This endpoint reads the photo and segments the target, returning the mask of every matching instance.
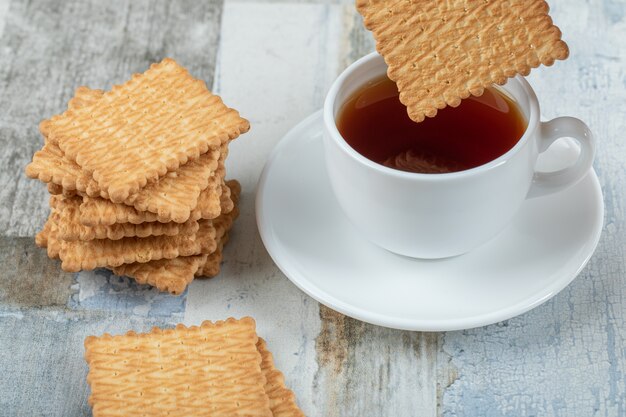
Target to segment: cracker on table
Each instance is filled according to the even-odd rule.
[[[272,417],[267,396],[264,390],[265,379],[260,367],[261,357],[256,345],[258,339],[253,318],[246,317],[238,320],[232,318],[214,323],[206,321],[200,326],[186,327],[178,324],[175,329],[162,330],[155,327],[150,333],[138,334],[132,331],[123,335],[113,336],[108,334],[98,337],[90,336],[85,339],[85,357],[89,367],[87,379],[91,389],[89,403],[93,408],[93,417],[126,416],[167,416],[171,417],[220,416]]]
[[[207,258],[209,254],[201,254],[192,256],[182,256],[171,259],[163,259],[141,263],[124,264],[111,269],[116,275],[129,277],[134,279],[137,283],[150,285],[162,291],[177,295],[182,294],[194,277]],[[218,239],[218,248],[220,243]]]
[[[114,241],[107,239],[84,241],[67,241],[59,239],[56,234],[54,216],[49,218],[53,221],[52,232],[48,237],[48,249],[52,242],[60,245],[59,256],[62,262],[61,268],[67,272],[77,272],[81,270],[92,270],[99,267],[116,267],[126,263],[142,263],[154,260],[175,258],[179,256],[190,256],[205,253],[212,253],[216,248],[215,230],[211,220],[199,220],[199,228],[197,233],[193,235],[155,236],[143,238],[129,237]]]
[[[58,240],[56,236],[56,228],[53,219],[53,213],[51,213],[48,218],[42,230],[36,235],[35,240],[36,245],[43,248],[46,248],[47,250],[48,257],[52,259],[58,259],[61,248],[61,241]]]
[[[241,186],[237,180],[227,180],[223,186],[224,190],[225,190],[222,195],[226,197],[222,201],[223,207],[230,205],[228,209],[224,208],[220,216],[214,219],[213,220],[213,225],[216,230],[216,234],[220,237],[228,232],[231,228],[239,213],[238,205],[241,193]]]
[[[435,117],[437,110],[449,105],[455,107],[471,94],[477,96],[481,95],[485,88],[493,84],[504,84],[507,79],[518,74],[526,75],[541,64],[552,65],[556,59],[566,59],[569,53],[567,45],[561,39],[561,33],[548,14],[549,7],[544,0],[454,0],[450,1],[430,0],[356,0],[357,9],[364,18],[364,25],[373,32],[377,49],[388,65],[388,77],[398,85],[400,101],[406,106],[411,119],[419,123],[426,117]]]
[[[60,185],[59,185],[52,183],[47,183],[47,187],[49,194],[54,195],[62,195],[66,197],[73,197],[77,196],[76,191],[65,189]]]
[[[139,211],[150,211],[159,214],[160,221],[165,222],[172,220],[179,222],[189,218],[190,212],[197,204],[200,193],[209,186],[209,178],[218,167],[219,158],[224,158],[227,153],[227,144],[223,144],[219,150],[212,150],[168,173],[158,181],[148,184],[136,193],[129,196],[123,203],[132,206]],[[68,160],[59,146],[46,140],[43,149],[36,152],[31,163],[26,168],[27,176],[48,183],[50,193],[59,194],[63,191],[67,195],[72,191],[90,197],[99,197],[108,200],[108,195],[89,174],[85,173],[76,163]],[[94,102],[102,94],[101,90],[90,90],[85,87],[80,87],[67,108],[72,109],[79,108]],[[40,123],[40,129],[45,139],[49,131],[50,119]],[[49,186],[56,183],[56,187]]]
[[[163,291],[167,291],[173,294],[181,294],[195,277],[200,275],[209,276],[218,275],[222,258],[222,249],[228,238],[228,233],[239,213],[236,206],[227,213],[223,212],[217,219],[213,220],[213,225],[215,229],[217,243],[216,248],[212,253],[192,256],[183,256],[172,259],[164,259],[140,263],[125,264],[111,269],[118,275],[131,277],[141,284],[149,284]],[[232,199],[237,203],[239,195],[239,188],[234,186],[234,181],[228,181],[234,187]]]
[[[241,196],[241,184],[236,180],[228,180],[224,187],[225,191],[223,195],[228,195],[229,199],[223,199],[222,208],[224,214],[220,215],[214,222],[218,236],[223,232],[223,236],[218,241],[216,250],[207,257],[198,270],[195,275],[200,278],[211,278],[218,275],[220,272],[223,256],[223,249],[229,239],[229,233],[232,227],[233,223],[239,215],[238,203]],[[227,208],[226,205],[229,202],[232,208]]]
[[[141,74],[135,75],[123,85],[115,86],[94,103],[83,107],[69,110],[59,117],[51,119],[48,131],[48,140],[59,145],[68,159],[76,162],[83,170],[92,175],[102,189],[106,191],[110,200],[117,203],[123,202],[149,182],[153,181],[211,149],[215,149],[249,129],[248,121],[240,117],[237,111],[224,105],[220,97],[212,94],[206,87],[204,82],[193,78],[186,70],[171,59],[166,59]]]
[[[215,173],[220,155],[220,150],[212,150],[202,155],[197,159],[182,166],[176,171],[169,172],[157,182],[149,184],[124,202],[124,204],[131,205],[138,211],[145,211],[157,213],[162,221],[168,218],[172,221],[179,222],[187,221],[191,215],[191,212],[198,204],[201,193],[209,187],[211,178]],[[209,192],[207,195],[212,196],[214,200],[219,200],[218,196]]]
[[[203,260],[194,274],[196,278],[211,278],[220,274],[223,257],[223,252],[224,246],[228,243],[229,237],[229,233],[225,233],[218,241],[216,250],[210,254]]]
[[[174,295],[181,295],[194,278],[207,278],[219,275],[223,248],[228,240],[228,233],[217,239],[217,248],[213,253],[190,256],[183,256],[171,259],[164,259],[142,263],[124,264],[111,269],[116,275],[130,277],[140,284],[147,284],[155,287],[161,291],[168,292]]]
[[[221,211],[221,197],[223,190],[222,184],[225,173],[222,163],[218,163],[218,168],[209,178],[207,187],[201,191],[198,197],[196,206],[189,212],[188,216],[171,216],[169,212],[163,212],[141,211],[133,207],[123,204],[117,204],[101,198],[84,197],[80,210],[80,222],[87,226],[110,225],[118,223],[138,223],[159,221],[160,222],[182,222],[192,220],[217,218]]]
[[[56,195],[51,197],[51,206],[55,211],[55,221],[57,228],[57,235],[59,239],[70,241],[78,240],[87,241],[97,239],[103,239],[118,240],[127,237],[169,236],[182,235],[194,235],[198,230],[199,226],[197,221],[188,221],[184,223],[170,222],[166,223],[156,222],[146,222],[138,224],[126,223],[115,224],[108,226],[99,225],[91,227],[80,224],[80,207],[83,198],[77,197],[65,197]]]
[[[272,411],[273,417],[304,417],[304,414],[298,406],[296,400],[294,393],[286,386],[283,374],[275,367],[272,354],[268,349],[264,339],[258,338],[257,347],[261,355],[262,360],[261,364],[261,368],[266,380],[265,387],[265,391],[269,398],[270,403],[270,407]]]
[[[67,109],[84,107],[95,103],[104,93],[104,91],[100,89],[91,89],[85,86],[80,86],[75,91],[75,95],[68,103]],[[47,138],[49,134],[52,121],[62,117],[63,114],[53,116],[51,119],[45,119],[39,123],[39,128],[40,132],[44,138]]]
[[[81,167],[74,162],[66,159],[62,150],[55,144],[48,142],[48,137],[52,121],[62,117],[62,115],[57,115],[40,123],[39,128],[44,140],[44,147],[34,154],[32,162],[28,164],[25,171],[28,177],[39,180],[48,184],[48,188],[51,194],[60,194],[78,190],[94,196],[100,196],[100,188],[91,176],[82,171]],[[68,109],[78,108],[95,103],[105,92],[101,90],[93,90],[82,86],[76,89],[74,97],[68,102]]]
[[[41,231],[37,233],[35,237],[35,241],[36,245],[42,248],[47,248],[48,246],[48,242],[51,229],[52,225],[52,221],[51,220],[47,220],[43,227]]]
[[[222,213],[223,212],[227,213],[231,210],[237,205],[241,197],[241,184],[236,180],[232,179],[226,181],[222,186],[222,190],[223,190],[220,201]]]
[[[79,166],[74,163],[65,160],[63,153],[57,145],[45,143],[42,149],[36,152],[33,157],[32,162],[28,164],[25,171],[27,176],[33,179],[37,179],[51,186],[55,186],[58,191],[56,194],[60,194],[63,190],[72,191],[79,190],[91,195],[100,195],[100,189],[90,176],[82,172]]]
[[[108,200],[84,197],[80,209],[80,222],[86,226],[109,225],[121,223],[131,223],[136,224],[156,221],[167,222],[170,216],[162,217],[159,214],[146,211],[139,211],[132,207],[122,204],[113,203]],[[221,210],[220,202],[223,188],[219,182],[223,182],[217,177],[210,178],[208,187],[202,191],[198,199],[198,204],[190,213],[188,220],[211,219],[219,215]],[[217,197],[217,204],[215,201]]]

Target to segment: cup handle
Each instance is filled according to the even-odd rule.
[[[552,143],[561,138],[568,137],[575,139],[579,143],[581,150],[578,159],[574,164],[566,168],[552,172],[535,172],[531,187],[526,198],[533,198],[547,195],[565,189],[581,180],[592,166],[595,152],[595,140],[592,133],[586,124],[577,118],[569,117],[559,117],[547,122],[541,122],[540,128],[539,147],[539,152],[542,153],[546,151]]]

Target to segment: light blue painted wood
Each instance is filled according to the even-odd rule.
[[[577,116],[588,123],[598,140],[598,150],[595,165],[604,192],[606,216],[604,231],[598,249],[588,265],[574,282],[552,300],[530,312],[501,324],[463,332],[446,333],[443,337],[442,349],[458,372],[458,379],[444,392],[441,413],[445,416],[625,416],[626,412],[626,150],[623,143],[626,130],[626,37],[625,1],[551,1],[553,17],[570,47],[570,58],[550,68],[534,70],[529,79],[539,96],[543,115],[548,118],[564,115]]]

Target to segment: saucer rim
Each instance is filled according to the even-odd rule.
[[[295,268],[286,256],[280,252],[271,240],[273,234],[264,209],[264,192],[271,167],[283,150],[299,137],[298,132],[309,129],[309,125],[318,124],[321,131],[323,127],[323,119],[322,110],[318,110],[302,120],[285,133],[273,149],[267,159],[256,187],[255,214],[257,225],[261,239],[268,253],[276,265],[295,286],[320,303],[347,316],[372,324],[395,329],[415,331],[451,331],[469,329],[496,323],[518,316],[546,302],[568,286],[580,273],[592,257],[599,243],[604,223],[604,198],[598,177],[593,167],[584,178],[591,175],[593,189],[595,196],[594,201],[599,204],[598,213],[594,221],[594,231],[592,239],[588,240],[591,244],[575,271],[560,274],[561,277],[516,304],[491,312],[464,318],[442,319],[410,319],[378,313],[374,313],[341,300],[315,285]]]

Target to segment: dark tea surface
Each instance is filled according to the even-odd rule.
[[[447,107],[438,111],[436,116],[417,124],[408,117],[406,108],[399,100],[396,84],[384,76],[367,84],[349,98],[340,110],[337,119],[338,130],[349,145],[366,158],[388,167],[410,172],[425,173],[444,173],[460,171],[476,167],[492,161],[510,150],[521,138],[528,123],[521,111],[513,101],[495,88],[487,88],[482,96],[466,98],[457,108]]]

